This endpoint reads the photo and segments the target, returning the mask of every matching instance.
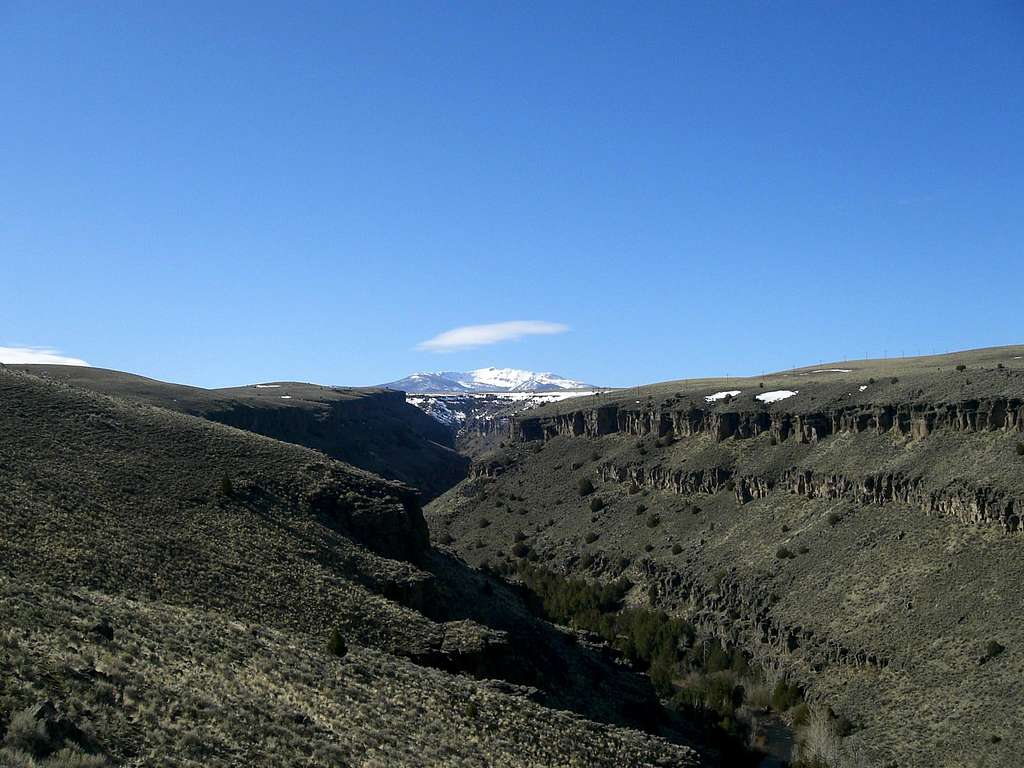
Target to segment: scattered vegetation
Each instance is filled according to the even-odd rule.
[[[590,508],[592,512],[597,512],[601,510],[605,507],[605,503],[601,497],[595,495],[590,501]]]
[[[577,485],[577,492],[582,497],[594,492],[595,488],[589,477],[583,477],[578,480]]]
[[[659,515],[655,513],[652,513],[647,517],[646,524],[648,528],[655,528],[659,526],[661,522],[661,519]]]
[[[749,763],[750,755],[745,746],[746,734],[734,711],[745,701],[745,685],[760,680],[740,650],[728,650],[715,638],[699,638],[695,628],[684,620],[659,611],[643,608],[623,608],[623,599],[633,585],[623,578],[606,584],[565,578],[543,568],[522,564],[517,573],[528,591],[527,597],[538,614],[556,623],[596,633],[617,649],[637,668],[646,671],[659,694],[669,701],[671,707],[686,714],[691,720],[704,723],[712,729],[730,766]]]

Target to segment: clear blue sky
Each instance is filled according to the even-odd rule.
[[[50,347],[99,365],[210,387],[279,378],[368,385],[417,371],[494,365],[549,370],[609,386],[718,373],[740,374],[830,359],[1016,343],[1024,334],[1024,3],[1004,2],[412,3],[96,3],[5,0],[0,15],[0,345]],[[571,329],[447,353],[416,345],[456,327],[517,320],[564,324]]]

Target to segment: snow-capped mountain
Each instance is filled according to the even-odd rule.
[[[415,373],[400,380],[383,385],[388,388],[413,393],[532,392],[549,392],[563,390],[592,389],[592,385],[546,372],[536,372],[517,369],[488,367],[465,372],[449,372]]]

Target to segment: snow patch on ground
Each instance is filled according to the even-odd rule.
[[[254,387],[258,389],[263,388],[280,388],[281,385],[275,384],[258,384]]]
[[[466,413],[451,407],[440,398],[432,397],[419,397],[407,396],[406,402],[425,412],[437,421],[450,427],[458,427],[464,423],[467,417]]]
[[[292,399],[291,396],[285,395],[280,397],[282,398],[280,399]]]
[[[817,369],[812,371],[812,373],[847,373],[852,372],[852,369],[842,369],[837,368],[833,369]]]
[[[462,427],[469,417],[469,413],[473,412],[476,419],[490,420],[496,414],[505,415],[506,411],[517,410],[525,410],[571,398],[596,394],[596,390],[576,390],[570,391],[529,392],[524,391],[489,393],[440,393],[433,395],[407,394],[406,402],[418,408],[446,426],[457,428]],[[475,401],[478,405],[466,405]]]
[[[862,385],[860,386],[859,387],[859,391],[863,392],[864,391],[867,389],[867,385]]]
[[[765,403],[774,403],[791,397],[797,395],[800,391],[781,390],[762,393],[756,396],[756,399]]]
[[[724,399],[727,397],[735,397],[742,393],[740,390],[731,390],[729,391],[724,391],[715,393],[704,398],[706,402],[713,402]]]

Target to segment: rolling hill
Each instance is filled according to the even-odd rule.
[[[0,761],[18,766],[439,765],[698,765],[703,759],[684,742],[685,723],[663,721],[647,681],[570,634],[535,618],[514,591],[430,545],[415,490],[305,448],[145,402],[152,395],[111,396],[52,378],[0,369],[0,672]]]
[[[408,404],[399,393],[379,388],[343,388],[293,382],[273,382],[222,389],[207,389],[168,383],[126,373],[90,367],[33,365],[15,368],[88,390],[163,407],[312,448],[376,474],[414,486],[429,500],[464,478],[468,461],[455,451],[452,431]]]

